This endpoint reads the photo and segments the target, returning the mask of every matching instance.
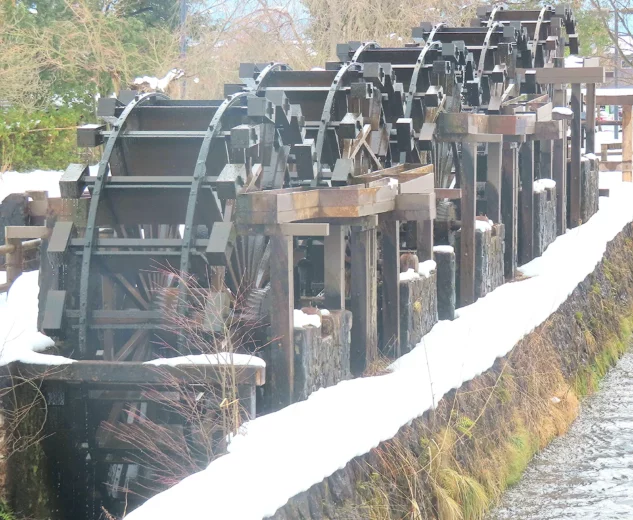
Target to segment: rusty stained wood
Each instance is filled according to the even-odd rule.
[[[352,265],[351,278],[351,309],[353,317],[353,323],[351,334],[350,368],[353,375],[358,376],[362,375],[366,368],[377,358],[377,242],[376,229],[358,228],[352,225],[351,232],[351,261]]]
[[[518,203],[518,170],[517,147],[512,143],[504,143],[502,151],[502,197],[501,202],[502,220],[505,230],[505,244],[504,263],[505,277],[509,280],[513,278],[517,267],[518,242],[517,237]]]
[[[497,223],[501,222],[501,201],[502,179],[502,143],[488,143],[487,156],[487,176],[485,192],[486,196],[486,205],[487,215],[493,222]]]
[[[476,193],[477,145],[469,142],[463,142],[461,147],[462,153],[460,187],[462,191],[461,206],[461,224],[459,278],[460,276],[459,307],[467,306],[475,301],[475,228],[476,206]]]
[[[573,114],[573,118],[571,122],[571,171],[569,191],[570,192],[569,215],[569,227],[573,228],[581,224],[581,119],[581,85],[577,83],[572,85],[571,94],[571,107]]]
[[[381,350],[389,357],[399,358],[401,352],[400,337],[400,292],[399,288],[400,262],[400,222],[392,221],[380,221],[382,264],[382,343]]]
[[[275,311],[271,313],[271,354],[272,368],[270,372],[270,379],[271,402],[274,410],[280,409],[292,403],[294,399],[294,324],[293,320],[294,304],[293,245],[292,237],[281,235],[272,235],[270,239],[271,257],[270,267],[271,307]]]
[[[622,127],[622,162],[626,164],[631,164],[633,157],[633,128],[632,107],[628,105],[622,107],[623,116],[622,117],[623,122]],[[633,182],[633,174],[629,165],[627,168],[622,170],[622,180],[625,182]]]
[[[326,309],[333,310],[345,309],[345,242],[346,226],[330,226],[330,234],[324,238],[324,306]]]

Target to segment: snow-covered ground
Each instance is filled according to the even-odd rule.
[[[489,369],[497,358],[506,355],[518,341],[546,320],[567,298],[584,278],[592,272],[603,256],[608,242],[633,220],[633,185],[622,183],[619,172],[601,175],[601,187],[611,188],[611,197],[600,199],[600,211],[587,223],[566,233],[549,246],[544,254],[520,269],[529,279],[502,286],[470,306],[461,309],[457,320],[439,322],[414,350],[393,364],[390,374],[341,382],[336,386],[316,391],[307,400],[247,423],[231,443],[228,454],[216,460],[207,469],[189,477],[170,489],[156,496],[125,518],[139,520],[230,518],[236,520],[261,519],[271,515],[289,499],[343,467],[353,458],[366,453],[382,441],[392,438],[401,427],[431,408],[449,391]],[[489,320],[492,316],[500,328],[490,335]],[[264,480],[253,468],[267,467],[267,476]]]
[[[601,174],[601,187],[611,188],[610,198],[600,198],[600,210],[589,222],[566,233],[549,246],[544,254],[520,269],[529,279],[502,286],[470,306],[461,309],[457,320],[438,322],[415,349],[393,364],[389,374],[340,382],[335,386],[315,392],[306,400],[247,423],[231,442],[228,454],[216,460],[207,468],[151,499],[125,518],[131,520],[157,520],[178,518],[193,520],[213,518],[238,520],[261,519],[271,515],[291,498],[343,467],[353,458],[366,453],[382,441],[392,438],[400,428],[430,409],[449,391],[489,369],[497,358],[506,355],[519,340],[543,322],[562,304],[581,281],[592,272],[604,253],[607,245],[633,217],[633,184],[622,183],[620,173]],[[36,332],[34,318],[37,311],[37,277],[28,272],[16,282],[6,303],[0,302],[0,335],[21,326],[22,333],[8,339],[14,345],[1,354],[0,362],[42,354],[33,351],[48,341]],[[499,327],[494,335],[490,334],[489,320],[492,316]],[[613,138],[609,132],[601,132],[597,142]],[[267,467],[266,479],[252,468]]]

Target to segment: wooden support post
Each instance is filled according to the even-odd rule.
[[[350,368],[353,375],[357,376],[362,375],[366,368],[377,357],[377,296],[376,287],[377,283],[376,268],[376,229],[367,229],[357,226],[351,226],[351,260],[352,264],[351,281],[351,309],[353,317],[351,336]]]
[[[271,405],[274,410],[278,410],[292,403],[294,395],[294,327],[293,317],[294,307],[293,245],[293,240],[291,236],[279,235],[270,235],[271,257],[270,267],[271,301],[271,330],[272,340],[271,349],[272,367],[268,374],[271,390]]]
[[[555,140],[553,144],[552,169],[552,177],[556,183],[556,197],[557,211],[556,215],[557,235],[563,235],[567,228],[567,160],[566,153],[567,149],[566,145],[567,125],[567,121],[562,120],[563,132],[564,138]],[[554,102],[557,106],[566,107],[566,90],[557,88],[554,92]]]
[[[552,171],[553,157],[553,140],[541,140],[540,143],[540,157],[534,157],[539,163],[539,179],[552,179],[553,177]]]
[[[345,309],[345,226],[335,226],[331,225],[329,236],[324,237],[324,305],[326,309],[333,310]]]
[[[416,244],[417,255],[420,262],[433,259],[433,247],[434,243],[433,234],[433,220],[428,220],[418,221],[415,223],[416,233]]]
[[[502,220],[505,230],[505,242],[504,265],[505,277],[509,280],[513,279],[517,268],[517,253],[518,249],[517,232],[518,206],[517,208],[518,194],[518,179],[517,156],[517,149],[514,143],[507,142],[503,143],[502,158],[502,176],[503,176],[501,209],[502,213]]]
[[[6,254],[6,279],[8,284],[12,284],[22,273],[23,269],[23,257],[22,238],[11,238],[6,240],[6,243],[12,247],[12,251],[7,253]]]
[[[571,228],[578,226],[581,220],[581,152],[581,84],[572,84],[571,97],[571,108],[573,112],[573,118],[571,124],[571,174],[569,190],[570,194],[569,222]]]
[[[502,143],[488,143],[487,168],[486,197],[486,210],[488,218],[497,223],[501,223],[501,203],[502,181]]]
[[[596,111],[596,83],[588,83],[586,86],[585,102],[586,106],[586,153],[595,153],[595,133]]]
[[[459,306],[462,307],[475,302],[475,228],[476,206],[476,191],[475,187],[477,164],[477,143],[461,142],[462,156],[460,187],[462,191],[461,204],[461,226],[460,249],[460,276]]]
[[[382,267],[382,336],[383,340],[382,351],[389,356],[397,359],[400,355],[400,293],[399,286],[400,264],[400,235],[399,231],[400,225],[399,221],[391,220],[383,220],[380,224],[381,237]]]
[[[519,174],[521,182],[519,222],[520,229],[519,236],[519,264],[522,265],[532,260],[534,256],[533,251],[534,223],[534,151],[532,142],[524,142],[519,149]]]
[[[630,165],[633,158],[633,132],[632,109],[632,105],[624,105],[622,108],[622,160],[625,164]],[[633,182],[633,175],[629,165],[626,167],[630,169],[622,170],[622,180],[625,182]]]

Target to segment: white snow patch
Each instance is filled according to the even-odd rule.
[[[399,280],[400,282],[404,281],[408,281],[421,278],[420,277],[420,276],[413,268],[409,268],[406,272],[401,272],[399,275]]]
[[[587,153],[583,155],[588,159],[592,160],[596,160],[598,157],[593,153]]]
[[[565,107],[555,107],[552,109],[552,113],[555,113],[560,114],[566,116],[571,116],[573,115],[573,111],[569,108]]]
[[[492,229],[492,225],[493,225],[491,221],[476,220],[475,223],[475,227],[476,231],[484,232],[493,230]]]
[[[388,184],[389,188],[394,189],[392,190],[397,190],[399,184],[398,180],[393,178],[389,178]]]
[[[30,190],[47,191],[49,197],[60,197],[59,182],[63,171],[56,171],[36,170],[28,173],[23,173],[12,171],[8,171],[0,175],[0,203],[8,194],[21,193]]]
[[[207,518],[231,518],[233,520],[258,520],[272,515],[291,498],[343,467],[353,458],[365,454],[381,442],[392,438],[401,427],[431,408],[449,391],[489,369],[498,357],[505,356],[525,336],[551,316],[600,261],[608,244],[633,219],[633,186],[617,181],[617,189],[612,189],[611,198],[600,198],[600,210],[586,224],[569,231],[552,243],[541,257],[525,265],[520,270],[531,277],[520,282],[502,285],[470,306],[460,309],[459,320],[438,322],[414,350],[391,365],[391,372],[385,375],[342,381],[338,385],[313,392],[308,399],[247,423],[231,442],[228,454],[212,462],[207,468],[154,497],[126,517],[126,520],[165,520],[185,517],[187,520],[206,520]],[[265,467],[270,472],[264,480],[252,467]],[[494,316],[499,327],[490,335],[490,316]],[[609,176],[609,185],[616,188],[615,176]],[[249,489],[248,500],[244,500],[244,490]],[[394,399],[394,396],[409,396],[405,399]]]
[[[329,310],[325,309],[320,309],[319,313],[320,311],[321,316],[329,316],[331,314]]]
[[[2,295],[0,302],[0,365],[5,365],[14,361],[21,361],[26,363],[46,365],[58,365],[71,363],[74,361],[64,357],[39,353],[55,345],[52,339],[37,331],[38,300],[39,292],[39,271],[30,271],[22,274],[14,281],[7,296]]]
[[[161,358],[152,360],[144,363],[149,365],[162,366],[197,365],[209,365],[230,364],[240,366],[252,366],[265,367],[267,363],[262,359],[251,355],[227,352],[220,352],[212,354],[203,354],[186,356],[182,356],[171,358]]]
[[[449,245],[438,245],[433,247],[433,251],[435,252],[442,253],[454,253],[454,247]]]
[[[426,260],[426,261],[419,263],[418,270],[418,274],[426,278],[430,277],[432,272],[436,271],[437,265],[435,261],[431,260]]]
[[[557,183],[552,179],[540,179],[535,181],[533,185],[533,189],[534,193],[543,193],[547,189],[555,189]]]
[[[321,327],[321,319],[320,315],[316,314],[313,315],[305,313],[301,310],[295,309],[293,314],[294,324],[295,329],[299,328],[303,328],[307,326]]]

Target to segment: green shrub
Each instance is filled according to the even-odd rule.
[[[78,154],[76,143],[76,127],[83,121],[85,112],[78,108],[56,107],[47,109],[35,110],[27,110],[16,108],[11,108],[3,112],[0,121],[0,166],[1,170],[11,169],[21,171],[32,169],[63,169],[71,162],[77,162]]]

